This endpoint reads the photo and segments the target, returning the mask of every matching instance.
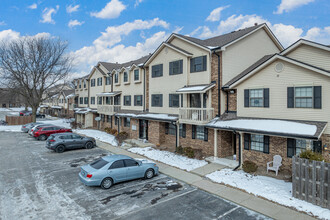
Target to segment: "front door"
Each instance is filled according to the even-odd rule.
[[[148,121],[146,120],[139,120],[139,137],[140,139],[144,139],[148,140]]]
[[[322,141],[314,141],[313,144],[313,151],[318,153],[322,153]]]

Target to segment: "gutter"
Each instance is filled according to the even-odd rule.
[[[238,134],[239,142],[239,162],[238,166],[233,169],[233,171],[236,171],[241,165],[241,152],[242,154],[241,149],[241,134],[236,132],[236,130],[233,131],[234,134]]]

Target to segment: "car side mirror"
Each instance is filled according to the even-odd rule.
[[[139,166],[143,165],[142,164],[142,161],[137,161]]]

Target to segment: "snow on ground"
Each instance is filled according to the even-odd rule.
[[[132,148],[128,149],[128,151],[142,155],[143,155],[149,158],[169,165],[185,170],[190,171],[203,166],[207,164],[207,162],[203,160],[192,159],[184,156],[178,155],[174,153],[166,151],[162,151],[154,149],[150,147],[145,147],[147,148]]]
[[[21,125],[20,125],[4,126],[0,125],[0,131],[13,132],[21,132]]]
[[[70,128],[70,123],[69,123],[64,119],[58,119],[56,120],[43,120],[37,121],[47,124],[51,124],[62,127],[69,128]],[[21,126],[23,125],[6,125],[4,126],[0,125],[0,131],[13,132],[21,132]]]
[[[108,143],[114,146],[118,146],[118,143],[114,136],[102,131],[90,129],[85,129],[81,130],[77,129],[79,130],[74,130],[74,132],[91,137],[92,137],[103,142]]]
[[[291,193],[292,187],[292,183],[277,179],[269,177],[261,176],[254,176],[249,174],[242,171],[233,171],[230,169],[222,169],[222,170],[211,173],[205,176],[215,182],[226,184],[246,191],[257,196],[263,197],[267,199],[275,202],[285,206],[292,207],[300,211],[302,211],[318,217],[324,219],[330,219],[330,210],[326,209],[298,199],[294,198]]]
[[[18,112],[26,109],[24,108],[26,107],[14,107],[12,108],[0,108],[0,111],[5,111],[14,112]],[[31,111],[33,109],[29,108],[27,109]]]

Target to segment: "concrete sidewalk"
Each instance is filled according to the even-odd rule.
[[[316,219],[308,215],[291,209],[274,203],[264,199],[255,196],[237,189],[232,188],[221,184],[215,183],[208,179],[203,176],[206,174],[212,172],[218,169],[219,167],[213,164],[209,164],[203,167],[194,170],[190,172],[179,169],[160,162],[156,162],[160,169],[160,172],[167,175],[192,185],[213,194],[233,202],[237,204],[255,211],[265,215],[271,218],[278,219],[298,219],[302,220],[307,219]],[[111,152],[115,154],[121,154],[129,156],[135,158],[142,158],[149,159],[145,157],[137,154],[132,153],[128,151],[97,140],[96,142],[98,147],[102,148]]]

